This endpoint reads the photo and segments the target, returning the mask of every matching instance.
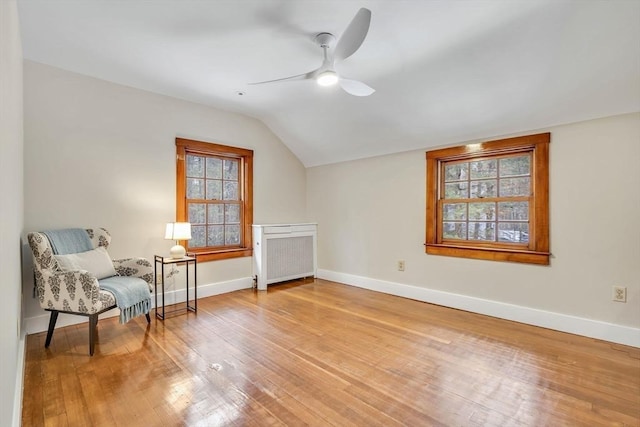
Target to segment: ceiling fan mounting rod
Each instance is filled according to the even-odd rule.
[[[323,50],[323,55],[324,57],[322,65],[320,68],[333,68],[332,65],[332,63],[329,58],[328,51],[329,47],[327,46],[322,46]]]

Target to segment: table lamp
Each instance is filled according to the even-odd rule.
[[[187,222],[171,222],[166,225],[165,239],[170,240],[176,240],[176,245],[171,248],[170,253],[171,258],[175,259],[179,259],[185,257],[186,251],[184,247],[179,244],[179,240],[188,240],[192,238],[191,233],[191,224]]]

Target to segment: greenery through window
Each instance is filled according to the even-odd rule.
[[[548,264],[548,154],[549,134],[536,135],[432,151],[427,152],[427,231],[426,252],[433,254],[544,264]]]
[[[186,242],[188,251],[195,252],[200,260],[217,259],[251,255],[252,191],[252,151],[215,144],[177,138],[177,181],[178,185],[177,208],[177,220],[190,222],[192,227],[192,239]]]

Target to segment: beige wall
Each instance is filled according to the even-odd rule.
[[[353,276],[365,283],[369,279],[391,285],[400,284],[503,303],[503,307],[519,306],[640,329],[640,180],[640,114],[631,114],[540,130],[552,133],[550,165],[551,248],[553,256],[549,267],[425,255],[423,246],[425,230],[425,151],[416,151],[312,168],[307,170],[307,205],[310,216],[319,223],[319,267],[332,277]],[[628,287],[628,302],[624,304],[611,301],[612,285],[622,285]],[[396,260],[406,260],[406,272],[396,271]]]
[[[297,159],[261,122],[248,117],[91,78],[25,60],[25,227],[27,231],[76,226],[103,226],[111,232],[113,240],[110,252],[113,257],[140,256],[152,258],[154,254],[167,254],[173,242],[163,240],[165,223],[175,219],[175,137],[178,136],[254,149],[254,222],[279,222],[300,221],[304,219],[306,182],[305,169]],[[201,263],[198,269],[199,285],[206,285],[252,277],[251,258]],[[28,298],[27,317],[44,314],[35,300]],[[31,284],[26,280],[24,294],[29,294]]]
[[[23,224],[23,102],[22,51],[16,2],[3,0],[0,4],[0,183],[2,187],[2,199],[0,203],[0,273],[2,277],[0,304],[0,352],[2,363],[0,363],[0,425],[5,426],[15,425],[20,416],[20,403],[22,379],[22,362],[24,342],[20,329],[21,315],[21,264],[19,248]]]

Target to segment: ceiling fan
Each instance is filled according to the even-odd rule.
[[[323,50],[323,61],[320,67],[309,72],[284,78],[253,83],[249,84],[254,85],[278,82],[300,80],[315,80],[320,86],[329,86],[338,83],[345,92],[355,96],[368,96],[376,91],[362,82],[341,77],[336,70],[336,64],[354,54],[361,46],[368,32],[371,18],[371,11],[362,7],[356,14],[336,44],[333,52],[329,52],[336,39],[333,34],[325,32],[320,33],[315,36],[314,40]]]

